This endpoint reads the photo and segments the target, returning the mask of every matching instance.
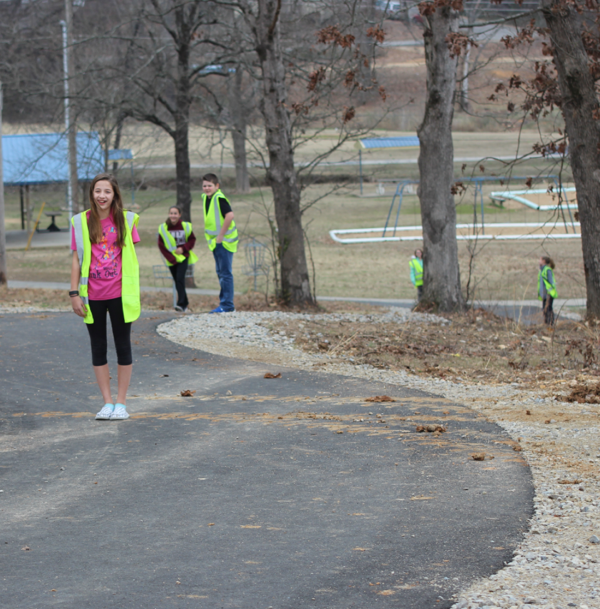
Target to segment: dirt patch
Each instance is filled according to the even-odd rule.
[[[598,364],[600,333],[600,326],[570,321],[559,322],[553,330],[542,325],[526,327],[482,310],[477,310],[469,314],[447,316],[448,324],[412,323],[383,323],[336,321],[327,322],[289,320],[279,329],[294,337],[296,346],[309,353],[328,353],[333,360],[369,365],[386,370],[405,370],[416,375],[458,381],[491,384],[516,384],[522,388],[547,390],[549,395],[561,400],[594,403],[600,403],[600,369]],[[582,382],[582,374],[591,381]]]

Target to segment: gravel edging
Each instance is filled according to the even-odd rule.
[[[217,315],[190,315],[158,325],[158,333],[173,342],[215,354],[263,362],[267,364],[294,367],[390,383],[434,393],[462,403],[482,413],[507,431],[513,439],[519,441],[532,471],[535,489],[535,510],[528,531],[509,564],[496,574],[475,582],[460,594],[454,609],[521,609],[535,605],[556,609],[600,607],[600,479],[597,468],[600,463],[599,406],[590,404],[564,406],[587,419],[558,425],[506,420],[529,404],[538,408],[553,402],[541,391],[526,391],[510,385],[476,385],[415,376],[403,371],[379,370],[367,365],[354,365],[350,358],[343,364],[324,354],[310,354],[295,348],[293,338],[276,329],[277,323],[290,318],[301,320],[370,322],[376,324],[391,322],[400,323],[422,322],[446,324],[447,320],[433,315],[413,313],[405,309],[391,309],[386,313],[365,315],[336,313],[317,315],[277,312],[239,312]]]

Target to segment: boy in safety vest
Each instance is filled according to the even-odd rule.
[[[544,256],[540,258],[538,278],[538,297],[542,302],[545,324],[552,326],[555,320],[553,310],[553,300],[557,297],[556,282],[553,271],[556,265],[550,257]]]
[[[413,258],[412,256],[409,263],[410,271],[411,281],[417,290],[417,300],[420,301],[423,293],[423,263],[422,258],[423,254],[421,249],[416,249]]]
[[[221,191],[218,178],[215,174],[210,173],[203,176],[203,203],[205,236],[207,240],[209,249],[213,252],[216,266],[216,270],[220,285],[220,305],[209,313],[234,312],[234,285],[232,269],[233,254],[237,251],[238,235],[234,219],[234,215],[229,202]]]

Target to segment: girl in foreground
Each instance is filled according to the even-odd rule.
[[[90,336],[94,371],[105,405],[96,415],[96,419],[111,420],[129,418],[126,408],[126,396],[132,374],[131,325],[140,315],[139,267],[134,246],[140,240],[137,231],[138,215],[123,210],[122,199],[116,179],[110,174],[104,173],[98,175],[92,180],[89,193],[90,209],[72,217],[72,248],[71,290],[69,294],[74,312],[84,319]],[[118,361],[118,385],[117,402],[113,403],[110,385],[110,377],[107,359],[107,312],[110,316],[112,329]]]

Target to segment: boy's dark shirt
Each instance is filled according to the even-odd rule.
[[[224,196],[219,196],[219,205],[222,217],[225,217],[226,214],[232,211],[230,204]],[[205,213],[208,213],[212,197],[206,196]]]

